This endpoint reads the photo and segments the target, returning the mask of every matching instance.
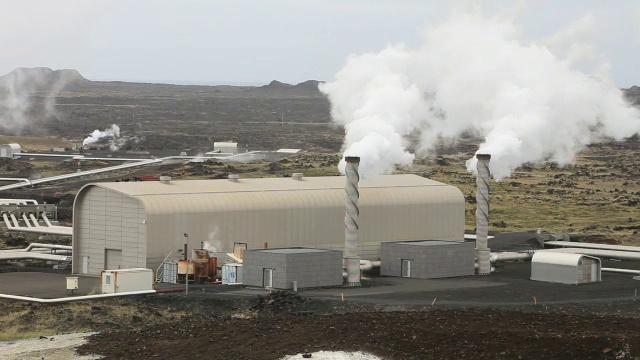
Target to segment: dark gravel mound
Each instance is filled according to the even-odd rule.
[[[92,336],[87,343],[78,349],[79,354],[101,354],[107,359],[163,358],[216,359],[276,359],[301,352],[330,351],[364,351],[389,359],[630,359],[640,357],[640,323],[637,319],[608,316],[583,317],[577,315],[490,310],[449,310],[426,312],[380,312],[227,320],[216,318],[191,317],[172,326],[151,326],[138,330],[103,333]]]

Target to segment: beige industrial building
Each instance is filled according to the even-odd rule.
[[[289,178],[268,178],[143,182],[125,182],[95,183],[84,186],[76,196],[73,212],[73,273],[99,275],[103,269],[144,267],[156,269],[164,259],[177,260],[183,256],[180,250],[187,241],[190,249],[200,247],[201,242],[218,252],[231,252],[235,243],[246,243],[249,249],[297,246],[340,250],[344,249],[345,181],[344,176],[312,177],[295,177]],[[380,243],[388,241],[406,241],[431,239],[464,241],[464,196],[458,188],[415,175],[385,175],[360,181],[358,255],[363,259],[376,260],[380,258]]]

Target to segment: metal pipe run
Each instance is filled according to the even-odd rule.
[[[39,303],[62,303],[75,301],[90,300],[100,299],[105,298],[126,296],[139,295],[155,294],[157,290],[147,290],[143,291],[137,291],[117,293],[102,294],[82,296],[68,297],[62,298],[46,299],[22,296],[11,295],[5,294],[0,294],[0,298],[23,301]]]
[[[360,260],[360,270],[363,271],[369,271],[373,269],[374,268],[380,268],[381,264],[381,261],[380,261]]]
[[[640,252],[640,247],[633,246],[613,245],[593,243],[567,242],[568,241],[546,241],[543,246],[552,246],[574,248],[601,249],[604,250],[613,250],[633,252]]]
[[[491,263],[507,261],[530,260],[535,252],[556,252],[573,253],[586,255],[604,258],[626,260],[640,260],[640,252],[628,251],[605,250],[601,249],[575,248],[562,248],[558,249],[533,250],[526,252],[501,252],[491,253],[490,258]]]
[[[49,234],[67,236],[72,236],[73,232],[73,227],[57,226],[53,226],[48,220],[43,213],[43,217],[48,226],[42,226],[37,223],[37,221],[33,221],[36,226],[31,226],[25,215],[23,213],[23,217],[28,227],[21,227],[17,219],[13,213],[9,214],[11,221],[8,218],[6,213],[2,213],[2,217],[8,230],[11,231],[32,233],[45,234]]]
[[[625,269],[617,268],[601,268],[601,271],[606,272],[620,273],[636,275],[640,275],[640,270]]]
[[[346,177],[346,181],[345,190],[346,194],[345,207],[345,216],[344,220],[345,226],[345,240],[344,261],[347,272],[347,277],[345,285],[355,287],[360,285],[361,270],[360,269],[360,259],[357,254],[358,244],[358,220],[359,210],[358,205],[359,195],[358,184],[360,179],[358,169],[360,157],[345,157],[346,165],[345,171]]]
[[[64,262],[69,260],[69,256],[65,255],[61,255],[46,253],[35,252],[31,251],[27,252],[20,250],[16,251],[4,251],[0,252],[0,261],[17,260],[24,260],[31,259],[49,261]]]
[[[30,222],[26,214],[24,212],[22,215],[22,218],[25,224],[28,228],[32,228],[34,227]],[[36,226],[37,226],[37,221],[36,224],[35,222]]]
[[[0,199],[0,205],[25,205],[29,204],[38,205],[38,201],[31,199]]]
[[[27,186],[31,184],[31,182],[29,179],[25,178],[14,178],[6,177],[2,177],[1,176],[0,181],[10,181],[21,182],[26,183]]]
[[[632,260],[640,260],[640,253],[636,252],[621,251],[607,250],[596,249],[576,248],[560,248],[562,249],[557,249],[539,250],[544,251],[561,252],[587,255],[609,259]]]
[[[489,179],[490,177],[489,162],[492,156],[488,154],[476,154],[478,175],[476,179],[477,192],[476,197],[477,206],[476,213],[476,256],[479,266],[477,271],[478,275],[486,275],[490,273],[491,266],[490,263],[490,251],[487,240],[488,234],[489,198]]]

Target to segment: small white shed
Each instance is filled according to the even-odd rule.
[[[137,291],[153,290],[154,277],[152,269],[140,268],[128,268],[130,269],[103,270],[101,274],[101,281],[102,293],[117,293]]]
[[[238,153],[238,144],[235,142],[214,142],[214,152],[217,152],[225,154],[230,154],[234,155]]]
[[[15,156],[19,156],[21,152],[21,148],[19,144],[15,143],[10,143],[12,144],[6,144],[0,145],[0,158],[11,158]]]
[[[578,284],[596,282],[601,282],[601,262],[599,258],[580,254],[553,252],[535,252],[532,258],[531,269],[531,280],[549,282],[553,282],[567,284]]]

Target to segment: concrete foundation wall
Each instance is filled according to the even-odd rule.
[[[427,240],[413,243],[407,242],[398,243],[386,242],[381,244],[381,275],[402,277],[402,260],[410,260],[410,277],[424,279],[474,275],[475,271],[475,248],[474,243],[433,241],[433,245],[427,245]]]
[[[290,253],[265,250],[247,250],[244,254],[244,285],[260,287],[264,287],[264,269],[273,269],[273,289],[293,289],[293,281],[297,281],[298,288],[305,288],[341,285],[343,281],[342,274],[342,251],[327,250],[308,252]]]

